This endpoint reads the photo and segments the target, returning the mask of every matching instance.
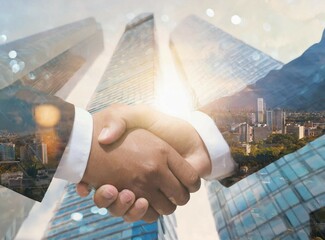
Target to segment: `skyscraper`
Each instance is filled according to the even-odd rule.
[[[97,56],[103,50],[103,37],[101,28],[92,17],[91,18],[72,23],[46,31],[11,42],[0,45],[0,66],[1,70],[0,79],[0,89],[10,86],[27,85],[44,92],[48,94],[55,94],[67,84],[70,84],[73,76],[73,84],[82,78],[82,74],[77,74],[81,69],[86,70]],[[13,239],[33,205],[35,202],[0,186],[1,198],[0,210],[3,214],[0,218],[0,239]],[[21,141],[16,147],[19,153],[22,162],[31,160],[31,155],[36,156],[35,151],[31,151],[28,141],[22,137]],[[48,163],[47,149],[45,145],[41,143],[38,160],[44,164]],[[9,181],[8,184],[14,185],[20,187],[28,183],[29,179],[15,177],[16,181]],[[19,162],[13,163],[19,169],[18,174],[25,171]],[[34,188],[43,192],[43,187],[37,187]],[[1,140],[9,141],[8,138],[2,136]],[[46,183],[46,178],[42,180]]]
[[[273,110],[267,110],[266,113],[266,122],[268,129],[272,131],[273,129],[273,121],[274,123],[273,116]]]
[[[102,31],[100,27],[92,17],[84,20],[72,23],[50,30],[43,32],[21,39],[1,45],[0,50],[0,64],[2,71],[0,77],[0,89],[13,83],[18,84],[30,85],[34,88],[50,94],[54,94],[65,85],[82,66],[88,67],[94,59],[103,49],[103,38]]]
[[[257,119],[258,123],[264,123],[264,102],[263,98],[257,98]]]
[[[288,106],[300,109],[305,105],[311,109],[323,109],[322,90],[311,79],[314,74],[319,74],[319,65],[324,64],[321,60],[313,62],[309,60],[313,56],[317,59],[322,59],[317,54],[324,49],[323,45],[325,38],[323,37],[321,43],[312,46],[310,50],[297,59],[277,70],[282,64],[263,53],[234,38],[216,27],[196,17],[189,17],[175,29],[172,35],[171,43],[180,71],[185,79],[189,83],[197,97],[199,106],[208,111],[212,109],[217,113],[221,109],[220,113],[227,113],[226,118],[228,122],[233,120],[232,116],[243,118],[241,111],[247,109],[246,113],[254,111],[250,106],[255,106],[257,98],[264,98],[258,101],[257,114],[264,112],[264,99],[272,109],[278,106]],[[227,189],[217,181],[213,181],[208,184],[208,190],[212,209],[218,231],[221,239],[308,239],[310,235],[309,214],[325,206],[325,189],[322,184],[325,176],[325,136],[323,135],[299,150],[283,157],[255,173],[242,179]],[[275,128],[283,131],[285,119],[285,113],[281,110],[274,113],[273,124]],[[259,114],[258,122],[264,122],[264,114]],[[305,73],[303,65],[308,66],[308,77]],[[316,97],[307,97],[314,92]],[[299,83],[295,84],[297,77],[299,74]],[[309,84],[311,88],[307,88],[304,84]]]
[[[142,103],[149,104],[153,104],[155,95],[155,82],[157,78],[158,67],[157,64],[157,48],[155,40],[155,32],[154,19],[152,14],[142,14],[127,25],[125,31],[118,44],[114,52],[111,60],[104,73],[91,102],[89,109],[92,112],[101,109],[114,103],[137,104]]]
[[[8,143],[4,144],[0,143],[0,161],[14,161],[15,159],[15,145],[11,143]]]
[[[221,239],[260,239],[261,235],[265,239],[271,239],[276,237],[280,239],[309,239],[310,230],[309,214],[319,209],[324,206],[325,190],[323,186],[323,179],[325,175],[325,136],[323,136],[299,150],[282,158],[235,184],[229,188],[224,188],[218,181],[210,182],[208,186],[211,198],[211,204],[219,233]]]
[[[273,126],[274,131],[284,134],[285,132],[285,125],[286,117],[285,113],[282,109],[278,108],[277,108],[273,110],[274,115]]]
[[[47,144],[43,143],[41,143],[41,155],[42,163],[44,164],[48,164],[48,159],[47,148]]]
[[[149,104],[153,103],[155,95],[155,85],[157,70],[156,60],[157,54],[153,14],[141,14],[127,25],[123,34],[113,54],[113,56],[104,74],[90,103],[89,108],[92,113],[100,110],[113,103],[119,102],[130,104],[140,103],[145,103]],[[174,228],[175,220],[173,216],[166,218],[151,224],[147,224],[143,222],[128,223],[124,222],[122,218],[115,218],[110,216],[106,209],[99,209],[95,207],[91,196],[82,199],[75,193],[75,185],[69,185],[55,214],[49,225],[48,230],[45,236],[46,239],[64,239],[68,238],[75,239],[142,239],[146,240],[155,239],[178,239]]]
[[[179,71],[188,83],[196,97],[196,103],[199,108],[215,100],[226,96],[230,96],[243,89],[248,85],[254,83],[273,69],[280,68],[282,64],[269,56],[237,39],[220,29],[195,16],[190,16],[180,23],[171,34],[171,40],[170,44],[180,71]]]

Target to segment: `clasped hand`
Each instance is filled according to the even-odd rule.
[[[127,221],[136,221],[141,219],[148,222],[156,221],[159,215],[168,215],[175,211],[177,205],[184,205],[189,201],[190,193],[197,191],[200,186],[200,178],[210,173],[211,166],[208,153],[201,139],[193,127],[185,121],[159,112],[145,106],[136,106],[114,105],[93,115],[94,126],[92,146],[87,166],[81,183],[77,184],[77,191],[80,196],[88,196],[90,186],[95,188],[94,202],[99,207],[107,207],[113,216],[121,216]]]

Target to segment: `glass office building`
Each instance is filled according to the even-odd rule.
[[[305,109],[300,115],[302,118],[311,114],[322,116],[322,91],[322,86],[320,82],[316,86],[314,79],[320,75],[324,77],[322,70],[325,63],[321,56],[324,52],[324,36],[320,43],[314,45],[299,58],[285,65],[281,69],[282,64],[256,49],[251,47],[214,26],[196,17],[192,16],[183,21],[172,34],[171,43],[172,49],[179,66],[179,71],[192,88],[198,100],[198,105],[204,109],[215,111],[216,122],[230,146],[239,148],[230,137],[237,134],[228,129],[231,123],[239,124],[247,121],[248,114],[253,114],[256,109],[256,100],[263,97],[272,108],[279,106],[294,109]],[[321,132],[317,138],[298,150],[269,162],[265,155],[260,158],[249,158],[248,154],[243,154],[242,159],[250,159],[244,163],[240,162],[240,166],[254,169],[255,173],[249,175],[244,172],[231,180],[232,186],[226,188],[218,181],[210,181],[207,186],[212,209],[220,239],[308,239],[312,236],[323,236],[319,230],[324,223],[325,190],[324,186],[325,174],[325,136]],[[227,115],[225,127],[218,125],[220,113]],[[265,141],[263,147],[268,148],[274,147],[274,143]],[[253,129],[266,129],[256,123]],[[275,136],[285,136],[283,131]],[[269,132],[266,137],[276,133]],[[266,167],[257,169],[261,164]],[[220,109],[221,105],[224,111],[213,110]],[[313,93],[312,98],[307,96]],[[263,103],[260,108],[265,108]],[[253,143],[255,147],[260,145]]]
[[[311,227],[309,214],[325,206],[325,190],[324,186],[325,168],[325,136],[322,136],[299,150],[280,159],[257,172],[243,179],[236,184],[228,188],[223,187],[218,181],[208,183],[209,195],[218,231],[221,239],[264,239],[271,239],[275,238],[284,239],[309,239]]]
[[[157,73],[157,64],[156,66],[157,53],[155,39],[154,19],[152,14],[142,14],[133,20],[126,26],[125,31],[116,48],[105,72],[90,103],[89,108],[90,112],[96,112],[108,106],[113,103],[120,103],[133,104],[140,103],[153,104],[155,93],[155,84]],[[131,223],[124,222],[122,218],[111,217],[106,209],[99,209],[95,206],[91,195],[82,199],[75,193],[75,184],[69,184],[67,189],[46,232],[45,239],[130,239],[138,240],[161,239],[178,239],[174,227],[176,223],[173,215],[168,217],[161,218],[158,222],[148,224],[142,221]]]
[[[94,206],[93,200],[91,196],[82,199],[75,193],[75,184],[69,184],[63,197],[62,201],[59,205],[54,217],[51,221],[48,231],[46,233],[45,239],[157,239],[158,229],[157,223],[147,224],[143,222],[128,223],[124,222],[122,218],[110,217],[106,208],[100,209]]]
[[[27,85],[39,90],[48,94],[54,95],[66,84],[73,78],[75,83],[80,80],[79,70],[88,68],[95,58],[103,49],[103,38],[102,31],[100,27],[92,17],[43,32],[11,42],[0,45],[0,89],[8,86],[17,85]],[[21,195],[0,186],[0,190],[1,200],[0,207],[2,214],[0,218],[0,227],[1,239],[13,239],[20,227],[22,223],[34,205],[34,201]],[[36,151],[30,151],[37,143],[21,146],[9,143],[18,136],[5,130],[0,129],[0,142],[14,146],[16,155],[14,161],[0,161],[0,164],[14,165],[22,168],[21,177],[14,173],[6,173],[1,176],[1,184],[13,189],[18,189],[24,186],[23,168],[19,163],[38,155]],[[42,190],[46,189],[51,180],[49,176],[54,174],[54,170],[48,169],[43,172],[43,174],[35,185]],[[42,151],[41,160],[47,159],[47,151]],[[6,160],[8,160],[8,154],[6,154]],[[40,146],[46,146],[40,143]]]
[[[190,16],[181,22],[173,31],[171,35],[170,45],[180,72],[182,77],[188,83],[196,97],[196,103],[197,107],[203,106],[217,99],[231,95],[243,89],[249,84],[255,83],[259,79],[274,69],[280,68],[283,64],[269,56],[237,39],[213,25],[195,16]]]
[[[142,14],[132,21],[126,26],[125,31],[121,38],[105,71],[88,109],[93,112],[106,107],[114,103],[135,104],[143,103],[144,104],[153,104],[155,95],[155,82],[157,78],[158,67],[157,56],[158,58],[157,48],[155,40],[155,28],[153,14]]]

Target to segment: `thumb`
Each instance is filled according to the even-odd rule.
[[[125,133],[126,129],[126,123],[121,119],[111,119],[107,122],[106,123],[106,127],[104,127],[99,135],[98,140],[100,144],[110,144],[116,141]]]

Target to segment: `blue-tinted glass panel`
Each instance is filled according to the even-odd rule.
[[[223,228],[225,225],[225,220],[223,214],[222,216],[222,211],[218,211],[215,216],[216,220],[217,220],[217,224],[218,228]]]
[[[266,170],[269,174],[277,170],[277,166],[274,164],[269,164],[266,168]]]
[[[295,187],[299,194],[305,201],[311,198],[312,198],[312,196],[310,192],[308,190],[303,183],[299,183],[295,185]]]
[[[289,189],[285,189],[282,193],[282,196],[284,196],[287,202],[290,206],[292,206],[296,205],[299,201],[296,195],[292,190],[288,188]]]
[[[252,191],[246,191],[244,192],[245,196],[248,206],[254,206],[252,205],[256,203],[256,199]]]
[[[219,233],[220,240],[221,239],[227,240],[231,239],[229,234],[226,228],[222,229]]]
[[[270,225],[272,229],[276,236],[280,235],[281,234],[287,230],[287,228],[284,222],[281,218],[276,218],[270,221]]]
[[[270,223],[267,223],[259,227],[260,232],[264,239],[272,239],[274,236],[273,230],[272,230],[270,225],[268,224]]]
[[[272,202],[268,202],[264,204],[262,209],[264,216],[268,219],[270,219],[278,214],[278,213],[273,203]]]
[[[239,194],[239,197],[238,195],[235,199],[234,197],[234,202],[239,212],[243,212],[246,208],[247,210],[247,205],[245,200],[242,194]]]
[[[275,198],[277,204],[282,210],[286,210],[289,206],[288,204],[281,193],[277,193],[279,194],[276,194],[274,198]]]
[[[245,213],[242,217],[242,221],[243,225],[246,230],[246,232],[248,232],[255,228],[256,226],[255,222],[251,214],[249,213],[251,212],[249,212]]]
[[[325,192],[325,188],[323,183],[323,179],[319,176],[313,176],[303,181],[303,182],[308,189],[314,197],[320,194]]]
[[[308,175],[308,171],[304,165],[299,162],[294,162],[296,163],[291,164],[292,169],[293,169],[299,178],[300,178],[306,175],[307,173]]]
[[[296,216],[292,210],[289,210],[285,213],[288,220],[293,227],[295,227],[299,226],[300,222],[298,220]]]
[[[288,180],[293,181],[297,179],[298,178],[297,176],[289,165],[286,165],[283,167],[282,168],[283,177],[287,178]]]
[[[304,207],[301,205],[299,205],[297,206],[292,209],[295,214],[300,222],[303,223],[308,222],[309,220],[309,215],[306,211]]]
[[[257,201],[265,197],[267,194],[262,185],[256,185],[252,190],[256,199],[257,199]]]
[[[317,169],[325,168],[325,162],[319,155],[313,154],[314,155],[306,160],[306,161],[309,166],[314,170],[319,170]]]
[[[297,233],[298,236],[300,240],[309,240],[310,239],[309,236],[309,232],[307,232],[304,230],[299,230]]]
[[[234,216],[238,214],[238,211],[235,205],[233,200],[229,200],[228,203],[229,211],[230,209],[231,216]]]

